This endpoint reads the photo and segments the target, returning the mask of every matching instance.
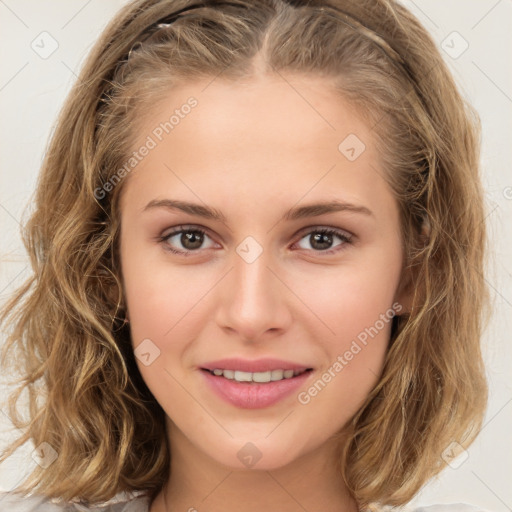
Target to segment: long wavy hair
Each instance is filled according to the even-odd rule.
[[[454,441],[467,448],[481,427],[488,395],[479,341],[488,315],[488,292],[484,277],[486,237],[483,192],[479,174],[480,122],[477,113],[463,97],[430,35],[410,12],[394,0],[325,1],[273,0],[194,3],[187,0],[134,0],[121,9],[97,41],[63,107],[45,155],[29,217],[21,232],[31,263],[32,275],[1,308],[0,324],[6,326],[1,365],[18,376],[8,402],[8,415],[22,434],[3,451],[0,463],[26,442],[49,443],[59,456],[47,469],[37,466],[17,492],[42,494],[68,501],[105,502],[121,492],[139,491],[154,498],[169,477],[170,454],[164,426],[165,413],[146,386],[135,363],[129,328],[122,320],[126,312],[119,260],[119,197],[124,182],[118,171],[131,155],[137,126],[147,108],[181,81],[220,75],[229,81],[264,73],[286,72],[326,77],[369,123],[386,170],[385,177],[399,204],[405,263],[414,297],[411,310],[395,319],[382,376],[352,420],[344,428],[344,440],[339,449],[340,475],[359,504],[402,505],[411,499],[424,483],[447,465],[442,453]],[[19,415],[19,397],[28,391],[28,419]]]

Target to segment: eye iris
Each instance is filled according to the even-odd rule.
[[[324,249],[329,248],[330,245],[332,245],[332,235],[327,233],[317,233],[313,235],[312,236],[313,243],[310,245],[314,248],[319,249]],[[320,246],[316,245],[320,243]]]
[[[183,232],[181,236],[180,242],[185,248],[190,250],[199,248],[202,244],[203,240],[203,234],[197,231],[190,231],[188,232]]]

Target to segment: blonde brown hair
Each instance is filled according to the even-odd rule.
[[[284,1],[280,0],[215,2],[172,16],[178,10],[197,5],[185,0],[137,0],[124,7],[105,30],[89,56],[63,108],[46,155],[37,186],[34,209],[22,233],[34,273],[4,306],[0,321],[12,325],[2,355],[2,366],[19,361],[18,388],[9,399],[9,415],[23,434],[4,451],[1,461],[30,439],[36,446],[45,441],[58,451],[58,459],[46,469],[37,467],[19,491],[38,490],[47,496],[93,503],[108,500],[121,491],[143,491],[154,497],[169,477],[169,452],[164,426],[164,412],[144,383],[135,363],[129,329],[122,321],[125,312],[119,261],[119,197],[124,181],[99,196],[129,156],[143,109],[181,80],[222,75],[224,80],[282,71],[326,77],[363,114],[370,125],[400,209],[406,271],[414,294],[412,310],[396,319],[381,379],[344,431],[347,441],[340,445],[340,474],[361,506],[373,503],[399,505],[408,502],[424,483],[446,466],[441,454],[453,440],[467,447],[480,429],[488,392],[479,344],[488,297],[484,276],[485,232],[483,197],[479,174],[480,125],[477,114],[462,97],[432,38],[410,12],[393,0]],[[24,389],[29,391],[30,419],[20,418],[17,402]],[[253,66],[257,55],[265,70]]]

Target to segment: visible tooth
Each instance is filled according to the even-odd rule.
[[[255,382],[263,383],[270,382],[271,380],[271,371],[266,371],[268,372],[259,372],[253,373],[252,380]]]
[[[238,381],[245,382],[251,382],[252,380],[252,373],[248,372],[239,371],[235,371],[234,374],[234,379]]]
[[[235,371],[229,370],[223,370],[223,374],[225,378],[232,379],[236,378],[235,377]]]
[[[268,383],[268,382],[291,378],[304,372],[300,370],[285,370],[279,369],[263,372],[254,372],[254,373],[235,370],[229,370],[215,369],[211,372],[217,376],[223,376],[228,379],[240,382],[245,382]]]
[[[284,371],[279,369],[277,370],[272,370],[271,373],[271,380],[274,381],[283,379]]]

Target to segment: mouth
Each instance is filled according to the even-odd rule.
[[[313,368],[298,367],[285,369],[281,368],[269,369],[257,372],[248,372],[234,369],[210,368],[201,367],[199,373],[203,375],[208,389],[224,401],[231,405],[241,409],[262,409],[276,405],[292,395],[308,384],[313,373]],[[293,403],[289,401],[288,406]]]
[[[262,384],[292,379],[302,375],[305,373],[313,371],[313,368],[299,369],[276,369],[263,372],[248,372],[239,370],[225,369],[215,369],[201,368],[201,370],[210,374],[215,377],[231,380],[235,382],[249,384]]]

